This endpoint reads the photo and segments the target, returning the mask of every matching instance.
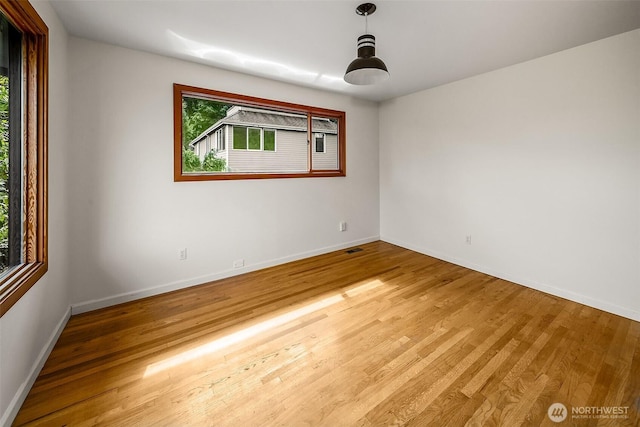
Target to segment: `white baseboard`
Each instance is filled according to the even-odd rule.
[[[282,264],[355,246],[379,240],[379,236],[371,236],[371,237],[360,239],[284,257],[266,261],[236,269],[232,269],[192,278],[169,283],[156,286],[137,291],[118,294],[113,296],[72,304],[71,311],[73,315],[111,306],[147,297],[161,294],[197,285],[234,276]]]
[[[401,247],[467,268],[505,280],[533,289],[579,303],[636,321],[640,321],[640,311],[618,305],[610,302],[597,299],[564,289],[552,286],[529,279],[525,279],[500,272],[456,258],[428,248],[411,244],[394,239],[381,236],[381,240]]]
[[[0,426],[9,426],[13,422],[33,385],[56,343],[60,335],[64,329],[71,315],[71,308],[69,307],[54,329],[47,343],[43,348],[37,358],[29,374],[26,379],[19,388],[9,404],[7,409],[0,419]]]

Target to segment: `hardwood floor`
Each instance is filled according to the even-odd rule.
[[[639,323],[377,241],[354,253],[336,252],[208,284],[72,317],[60,338],[14,422],[18,425],[204,426],[388,426],[640,425],[640,327]],[[616,408],[625,419],[587,418],[585,407]],[[546,411],[555,402],[565,404],[567,419],[561,424],[552,423]],[[572,418],[572,410],[582,411],[581,418]]]

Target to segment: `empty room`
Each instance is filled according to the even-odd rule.
[[[554,426],[638,426],[640,422],[640,1],[466,1],[200,0],[0,0],[0,426]]]

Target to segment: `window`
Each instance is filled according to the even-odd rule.
[[[320,153],[324,153],[325,151],[325,134],[321,133],[315,133],[315,152]]]
[[[272,129],[264,129],[263,132],[263,147],[264,151],[275,151],[276,141],[276,131]]]
[[[237,150],[247,150],[247,127],[235,126],[233,128],[233,148]]]
[[[234,149],[241,150],[247,150],[245,149],[256,151],[260,150],[267,151],[275,151],[275,130],[271,129],[253,128],[240,127],[236,126],[234,129],[234,138],[238,138],[238,144],[234,144]]]
[[[216,149],[219,151],[224,151],[226,148],[226,144],[225,133],[224,129],[219,129],[216,133]]]
[[[47,79],[48,33],[46,25],[28,2],[0,2],[0,225],[0,315],[6,313],[47,270],[47,184],[46,180],[47,170]]]
[[[260,150],[261,148],[261,129],[257,128],[249,128],[248,131],[248,149],[251,150]]]
[[[174,83],[174,181],[185,181],[268,178],[323,177],[345,176],[346,163],[345,116],[344,112],[228,93],[182,85]],[[210,148],[203,144],[208,135],[216,135]],[[322,135],[321,141],[316,137],[316,133]],[[205,165],[216,165],[215,170]],[[224,149],[227,143],[230,149]]]
[[[337,167],[338,151],[338,137],[335,131],[337,124],[335,119],[330,117],[324,117],[314,116],[312,119],[312,130],[314,137],[314,148],[312,157],[314,170],[319,171],[328,170],[332,170]]]

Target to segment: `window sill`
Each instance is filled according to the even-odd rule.
[[[14,268],[3,280],[3,287],[0,296],[0,316],[3,316],[34,284],[46,273],[48,268],[47,263],[43,262],[35,262],[22,264]]]
[[[218,173],[214,172],[207,174],[208,173],[188,174],[181,174],[174,177],[176,181],[204,181],[227,180],[265,179],[286,178],[311,178],[334,177],[343,177],[347,175],[341,171],[312,171],[314,172],[301,173],[297,172],[285,173]]]

